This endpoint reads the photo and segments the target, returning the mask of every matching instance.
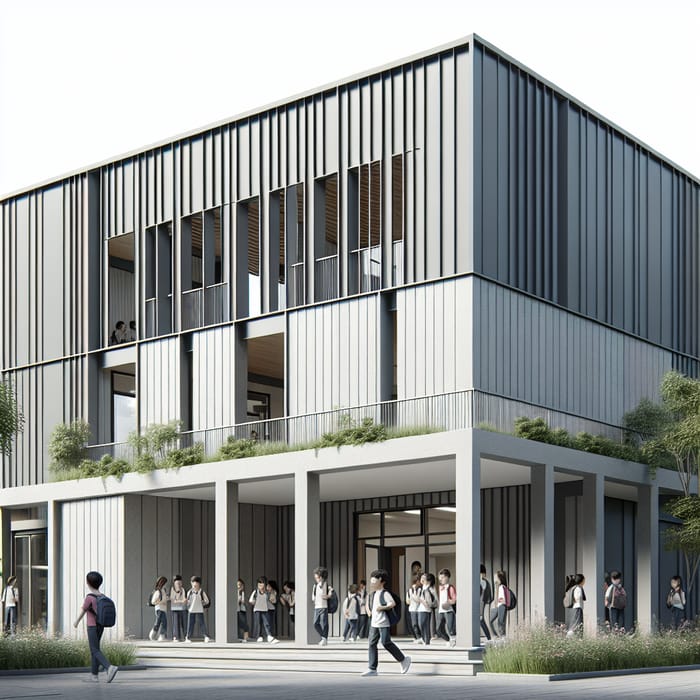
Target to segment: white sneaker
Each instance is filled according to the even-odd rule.
[[[451,647],[455,647],[456,645],[456,640],[455,638],[451,638],[448,644],[450,648]]]
[[[361,676],[365,677],[370,676],[377,676],[378,674],[377,670],[369,669],[366,670],[366,671],[361,674]]]
[[[327,646],[327,638],[323,638],[319,641],[318,645],[321,646]]]
[[[413,640],[412,641],[413,644],[418,644],[422,643],[422,639],[421,638],[417,638]]]
[[[423,645],[425,645],[425,641],[421,638],[418,640],[418,644]]]
[[[279,642],[279,640],[273,637],[272,638],[268,638],[268,642],[271,644],[278,644]]]
[[[204,638],[204,643],[210,643],[212,641],[210,637],[206,636]]]
[[[356,638],[354,637],[352,637],[348,640],[352,643],[354,643],[356,640]]]
[[[110,665],[107,671],[107,683],[111,683],[116,675],[119,669],[119,667],[115,665]]]
[[[248,639],[246,638],[245,638],[240,641],[243,643],[248,643]]]
[[[99,682],[99,678],[97,674],[91,674],[90,677],[90,682]]]
[[[257,638],[257,642],[260,643],[264,641],[262,636],[261,636]]]
[[[406,674],[410,668],[411,664],[411,657],[406,655],[401,663],[401,672],[402,674]]]
[[[446,647],[450,647],[453,646],[453,645],[451,641],[452,640],[448,640],[444,642]]]
[[[160,642],[166,641],[166,637],[164,635],[160,635],[159,637],[158,635],[157,641]]]
[[[187,643],[192,643],[192,640],[190,638],[186,637],[184,641]]]
[[[155,630],[151,630],[149,633],[149,640],[154,641],[156,637],[156,635]]]
[[[179,641],[177,637],[173,637],[172,641],[174,642],[178,642]]]

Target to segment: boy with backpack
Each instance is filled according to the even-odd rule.
[[[439,571],[438,577],[440,582],[439,591],[438,619],[437,636],[445,640],[447,647],[454,647],[456,643],[456,617],[455,613],[456,597],[456,591],[455,586],[450,583],[451,573],[449,569],[444,568]]]
[[[98,673],[100,665],[107,671],[107,683],[111,683],[120,667],[110,663],[101,651],[100,642],[105,627],[115,626],[115,607],[113,601],[99,591],[103,581],[102,575],[94,570],[85,575],[89,592],[83,601],[81,612],[73,624],[76,629],[83,617],[87,613],[87,632],[91,655],[91,681],[98,682]]]
[[[343,642],[347,642],[348,638],[353,643],[357,637],[357,630],[360,607],[360,601],[358,593],[358,585],[353,583],[349,585],[348,592],[343,604],[343,613],[345,620],[345,624],[343,634]]]
[[[316,567],[313,572],[315,582],[312,591],[312,600],[314,604],[314,627],[320,636],[319,646],[326,646],[329,627],[328,616],[337,610],[337,596],[327,581],[328,575],[327,569],[323,567]]]
[[[491,635],[486,620],[490,620],[490,616],[487,613],[493,600],[493,591],[490,583],[488,579],[485,565],[481,563],[480,568],[480,626],[487,640],[491,641]]]
[[[605,594],[605,606],[609,611],[610,625],[611,629],[624,629],[625,625],[624,617],[627,599],[626,592],[622,585],[622,575],[620,571],[612,571],[610,575],[611,579],[611,583]]]
[[[397,624],[400,619],[401,603],[399,598],[398,607],[396,597],[385,588],[388,580],[388,573],[381,568],[371,573],[370,585],[373,592],[369,596],[367,605],[370,618],[369,649],[369,663],[368,668],[361,676],[378,676],[378,643],[381,639],[382,646],[401,664],[401,674],[407,673],[411,664],[411,656],[405,656],[392,640],[390,630],[391,624]]]
[[[208,634],[205,618],[204,611],[210,607],[210,600],[206,593],[201,586],[201,578],[197,576],[191,576],[191,588],[187,595],[188,617],[188,628],[185,642],[190,643],[196,621],[199,626],[199,631],[203,632],[204,639],[204,643],[209,643],[211,640]]]

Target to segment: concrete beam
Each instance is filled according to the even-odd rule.
[[[531,567],[530,571],[531,613],[531,622],[536,623],[553,622],[555,607],[554,592],[554,469],[552,465],[539,465],[531,468],[531,512],[530,555]]]
[[[637,528],[637,621],[640,629],[645,632],[655,631],[659,623],[659,490],[657,485],[638,486]],[[626,613],[625,625],[629,626],[633,621],[632,616],[635,612],[629,609]]]
[[[587,635],[594,636],[598,633],[599,623],[604,618],[603,599],[599,584],[603,577],[604,571],[604,492],[605,478],[598,474],[586,474],[583,479],[582,514],[582,556],[583,570],[578,573],[583,573],[587,582],[585,588],[587,601],[584,606],[584,628]]]
[[[238,484],[228,481],[216,481],[215,518],[215,556],[216,566],[214,592],[215,614],[215,640],[220,643],[229,643],[238,640],[237,623],[237,600],[236,581],[238,577],[239,539]]]

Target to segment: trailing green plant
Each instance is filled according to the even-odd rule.
[[[652,635],[615,633],[593,637],[567,638],[565,628],[549,626],[530,628],[516,628],[503,643],[487,647],[484,657],[484,670],[488,672],[505,673],[554,674],[666,666],[700,664],[700,632],[693,630],[681,632],[668,632]]]
[[[143,432],[134,431],[128,435],[128,443],[133,447],[137,455],[151,455],[156,462],[165,460],[169,451],[175,448],[177,442],[180,437],[181,425],[181,421],[171,421],[165,424],[155,424],[149,425]]]
[[[220,459],[225,460],[244,458],[255,456],[257,442],[251,439],[238,439],[232,435],[227,438],[227,442],[222,445],[219,450]]]
[[[556,429],[551,429],[543,418],[530,418],[523,416],[516,418],[514,424],[514,434],[518,437],[560,446],[568,447],[572,447],[572,438],[566,430],[560,428]]]
[[[0,454],[9,456],[12,452],[12,447],[14,438],[17,433],[22,432],[24,425],[24,418],[22,410],[17,403],[15,390],[11,383],[7,380],[0,380]]]
[[[335,432],[323,434],[320,440],[316,443],[316,447],[320,448],[347,445],[357,445],[369,442],[376,442],[388,439],[387,431],[385,426],[381,424],[375,424],[372,418],[367,417],[363,419],[359,425],[351,418],[348,415],[346,420],[342,423],[347,426]]]
[[[38,630],[18,631],[14,638],[0,636],[0,670],[34,669],[43,668],[73,668],[90,667],[90,654],[88,642],[57,637],[53,638]],[[130,665],[135,662],[136,655],[135,648],[130,644],[118,642],[103,643],[103,651],[112,664],[121,666]]]
[[[49,467],[53,472],[59,472],[79,468],[82,462],[87,459],[87,445],[91,436],[91,428],[87,422],[80,420],[76,420],[69,424],[60,424],[56,425],[51,435],[48,446],[48,453],[51,459]]]

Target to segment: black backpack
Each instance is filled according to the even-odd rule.
[[[395,606],[386,611],[386,613],[390,626],[395,626],[400,622],[401,618],[403,605],[400,597],[394,592],[387,590],[379,591],[380,595],[380,605],[386,605],[386,598],[381,598],[382,594],[389,594],[394,599]],[[369,607],[374,608],[374,592]]]
[[[150,607],[155,607],[156,603],[153,602],[153,597],[156,592],[159,589],[153,589],[155,590],[151,591],[147,599],[147,606]],[[160,592],[160,600],[161,602],[163,598],[163,594],[161,589]]]
[[[328,614],[334,614],[338,609],[339,602],[337,592],[331,587],[329,587],[329,594],[330,596],[327,600],[327,606]]]
[[[508,589],[509,595],[509,604],[505,606],[508,611],[513,610],[517,605],[517,599],[515,595],[511,589]]]
[[[483,604],[490,605],[493,601],[493,591],[490,582],[487,580],[485,580],[486,586],[482,589],[481,598]]]
[[[96,599],[94,607],[95,616],[97,624],[103,627],[113,627],[116,623],[116,607],[112,599],[104,595],[98,596],[94,594],[88,594]]]

